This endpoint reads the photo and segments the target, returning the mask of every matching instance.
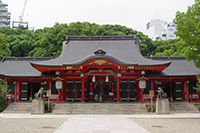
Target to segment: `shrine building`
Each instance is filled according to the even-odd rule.
[[[67,36],[62,45],[62,52],[59,57],[40,57],[36,58],[32,57],[3,57],[0,67],[0,77],[6,79],[9,90],[9,94],[7,96],[10,102],[27,101],[32,101],[34,95],[42,86],[44,89],[44,95],[43,97],[46,101],[46,92],[51,92],[50,100],[54,102],[132,102],[138,101],[143,103],[150,101],[149,91],[153,90],[155,101],[158,87],[162,87],[163,91],[167,94],[169,101],[187,101],[192,102],[199,101],[198,92],[192,87],[197,87],[197,82],[196,75],[200,73],[200,69],[196,68],[193,61],[186,61],[185,57],[142,57],[140,50],[140,45],[135,36],[88,36],[84,37],[76,36]]]

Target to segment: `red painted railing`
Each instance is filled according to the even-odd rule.
[[[54,103],[59,103],[60,102],[59,95],[57,94],[52,94],[50,97],[50,101]],[[44,95],[43,94],[43,99],[44,101],[48,101],[48,97]]]
[[[198,93],[191,93],[189,94],[190,100],[190,102],[200,102],[200,94]]]
[[[10,103],[14,102],[14,93],[10,93],[6,95],[6,100],[4,100],[8,103]]]

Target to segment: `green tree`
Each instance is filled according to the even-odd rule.
[[[163,41],[163,40],[155,41],[154,40],[153,45],[156,47],[154,56],[183,56],[185,55],[185,51],[187,48],[186,44],[182,39],[178,38],[176,39]]]
[[[0,112],[2,112],[8,105],[8,103],[6,103],[6,99],[7,89],[7,83],[5,79],[0,78]]]
[[[200,67],[200,0],[195,0],[195,4],[191,5],[193,6],[188,7],[188,9],[186,13],[182,12],[178,12],[176,13],[176,17],[174,20],[174,21],[177,25],[177,31],[174,33],[178,36],[183,40],[185,41],[188,47],[187,47],[185,55],[188,60],[192,60],[194,61],[196,66],[199,67]]]
[[[155,48],[153,45],[152,40],[142,33],[127,27],[119,25],[99,25],[94,23],[84,22],[73,22],[68,25],[66,24],[55,25],[54,27],[41,29],[35,31],[34,34],[34,49],[33,49],[29,52],[29,56],[37,57],[52,56],[59,56],[61,52],[62,48],[62,43],[65,39],[64,33],[65,35],[80,36],[101,36],[122,35],[132,35],[137,34],[139,39],[141,43],[141,48],[142,52],[141,52],[144,56],[152,54]]]
[[[142,55],[146,56],[149,55],[154,55],[155,51],[155,47],[152,40],[142,33],[127,27],[119,25],[99,25],[94,23],[84,22],[72,22],[74,23],[56,25],[53,27],[39,29],[33,32],[27,30],[15,29],[6,28],[4,27],[0,29],[0,33],[4,34],[6,40],[10,45],[11,56],[17,56],[24,57],[28,56],[33,57],[48,57],[52,56],[56,57],[59,56],[62,50],[62,43],[65,39],[64,35],[81,36],[105,36],[120,35],[118,36],[125,35],[132,35],[137,34],[138,36],[137,37],[141,44],[141,51]]]
[[[9,46],[10,52],[10,56],[23,57],[28,56],[29,52],[33,49],[34,40],[33,39],[33,32],[26,30],[16,29],[12,29],[4,27],[0,29],[0,33],[4,34],[6,41],[10,44]]]
[[[9,51],[9,45],[6,40],[3,34],[0,33],[0,56],[8,56],[9,54],[10,49]]]

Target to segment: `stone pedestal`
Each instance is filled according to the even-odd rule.
[[[32,107],[31,114],[43,114],[45,110],[44,104],[44,100],[42,99],[33,99],[32,102]]]
[[[167,98],[162,99],[161,97],[161,99],[157,99],[156,102],[156,113],[159,114],[169,114],[169,102]]]

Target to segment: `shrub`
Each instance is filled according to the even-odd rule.
[[[0,112],[3,112],[4,110],[8,105],[9,104],[5,102],[4,96],[0,95]]]
[[[52,112],[54,104],[51,103],[53,102],[49,101],[49,112]],[[48,101],[46,101],[44,102],[45,106],[45,112],[48,112]]]
[[[197,108],[200,112],[200,104],[198,104]]]
[[[151,104],[147,106],[149,107],[147,108],[148,112],[151,112]],[[156,105],[153,104],[153,112],[156,112]]]
[[[0,112],[2,112],[8,105],[8,103],[6,103],[5,98],[6,98],[7,90],[7,83],[5,79],[0,78]]]

